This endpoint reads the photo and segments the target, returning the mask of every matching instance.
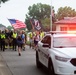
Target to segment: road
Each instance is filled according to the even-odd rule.
[[[3,58],[6,63],[6,66],[7,64],[9,71],[12,73],[9,73],[9,75],[46,75],[46,74],[43,69],[37,69],[36,65],[35,54],[35,50],[31,49],[27,46],[26,45],[26,50],[21,52],[21,56],[18,56],[18,52],[16,51],[15,51],[8,49],[4,52],[0,52]],[[2,75],[4,75],[3,73]],[[4,70],[4,72],[5,72],[5,71]],[[7,72],[7,71],[6,70],[6,72]],[[0,75],[1,75],[1,74],[0,73]],[[6,75],[6,74],[5,73],[5,75]],[[7,74],[7,75],[8,75],[8,74]]]

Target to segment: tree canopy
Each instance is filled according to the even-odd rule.
[[[60,20],[64,18],[65,17],[75,17],[76,16],[76,12],[74,8],[73,10],[71,7],[64,6],[66,7],[60,7],[57,12],[56,17],[59,21]]]
[[[0,24],[0,27],[7,27],[2,24]]]
[[[35,3],[33,6],[29,6],[28,11],[29,9],[29,14],[28,12],[29,17],[35,18],[38,19],[44,19],[46,17],[50,17],[50,6],[45,4],[38,3],[37,6]]]
[[[1,0],[1,2],[5,3],[6,2],[10,0]]]
[[[26,13],[26,17],[25,21],[27,25],[28,30],[31,30],[32,28],[31,24],[29,20],[31,18],[40,20],[45,30],[49,30],[50,26],[50,21],[51,23],[50,19],[51,20],[50,16],[51,14],[51,6],[46,4],[36,3],[38,4],[34,4],[31,6],[29,6],[28,11],[27,15]],[[55,27],[54,23],[56,20],[60,20],[65,18],[63,17],[75,17],[76,16],[76,12],[74,8],[73,10],[71,7],[64,6],[66,7],[60,7],[57,12],[56,14],[53,6],[52,8],[54,12],[54,17],[52,19],[54,22],[52,22],[53,26],[52,24],[54,30],[55,28]]]
[[[38,3],[36,4],[31,5],[33,6],[29,6],[28,11],[27,15],[26,13],[26,17],[25,21],[27,25],[27,27],[29,30],[33,28],[30,27],[33,27],[29,25],[31,25],[29,20],[30,18],[39,20],[44,23],[41,23],[45,26],[46,25],[50,25],[50,20],[51,9],[50,5]],[[44,19],[46,22],[46,23],[43,21]],[[49,20],[47,20],[48,18]],[[52,6],[52,8],[53,8],[53,7]],[[48,21],[49,21],[49,22],[48,23]]]

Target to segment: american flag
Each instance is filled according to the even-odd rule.
[[[8,19],[11,24],[12,25],[14,29],[26,28],[26,24],[21,21],[14,19]]]

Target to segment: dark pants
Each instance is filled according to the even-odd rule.
[[[17,51],[16,50],[17,42],[16,38],[13,38],[13,50]]]
[[[4,51],[5,51],[5,39],[1,39],[1,50]]]

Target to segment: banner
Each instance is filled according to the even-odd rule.
[[[39,20],[35,19],[30,19],[31,24],[33,29],[37,30],[41,30],[42,29],[41,22]]]

